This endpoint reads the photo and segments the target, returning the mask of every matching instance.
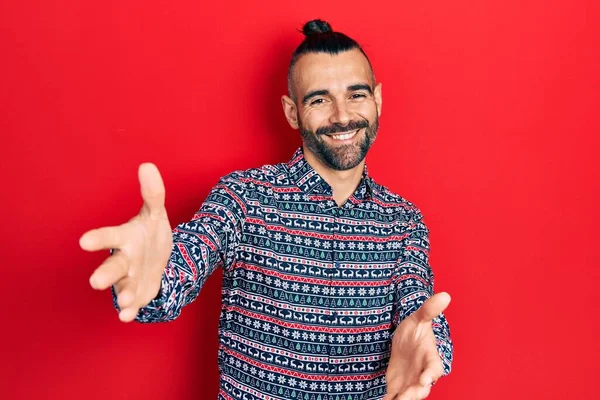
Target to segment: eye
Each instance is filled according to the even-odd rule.
[[[310,102],[311,107],[313,105],[317,105],[322,104],[324,103],[324,99],[320,98],[316,99]]]
[[[351,99],[355,99],[366,98],[367,96],[363,93],[355,93],[350,96]]]

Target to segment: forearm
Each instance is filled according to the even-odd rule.
[[[418,217],[412,222],[407,230],[407,237],[404,243],[403,251],[396,270],[392,283],[395,294],[395,310],[392,316],[392,325],[396,327],[406,318],[416,311],[430,298],[434,295],[434,285],[435,277],[429,263],[429,232],[419,213]],[[451,338],[449,324],[443,313],[432,320],[432,327],[436,342],[436,346],[442,362],[445,376],[451,371],[453,356],[453,343]]]
[[[136,318],[137,322],[161,322],[172,321],[180,315],[183,308],[195,300],[211,274],[220,264],[220,254],[214,236],[210,234],[210,230],[206,225],[200,224],[195,221],[181,224],[173,231],[173,247],[170,258],[161,279],[161,288],[156,298],[140,310]]]
[[[230,268],[235,260],[235,250],[240,240],[245,212],[244,189],[234,177],[232,173],[220,181],[213,189],[191,221],[179,224],[173,231],[173,244],[169,260],[161,278],[161,288],[156,298],[140,309],[135,319],[139,322],[156,322],[171,321],[179,316],[183,307],[195,300],[209,277],[218,267]],[[118,308],[115,297],[114,304]]]

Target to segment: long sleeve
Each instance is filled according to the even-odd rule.
[[[139,311],[136,320],[140,322],[160,322],[173,320],[179,316],[183,307],[195,300],[209,276],[219,267],[228,269],[235,263],[235,250],[241,239],[246,212],[245,185],[239,179],[239,174],[235,172],[224,177],[213,188],[191,221],[179,224],[173,231],[173,246],[169,261],[162,276],[161,289],[157,297]],[[117,307],[113,291],[114,306]]]
[[[414,218],[410,221],[407,230],[407,236],[403,242],[402,250],[394,276],[392,285],[395,292],[395,306],[392,318],[392,326],[396,327],[406,318],[414,312],[429,298],[434,294],[434,275],[429,263],[429,232],[422,220],[422,216],[418,210]],[[445,316],[441,315],[433,319],[432,327],[436,338],[436,345],[444,367],[444,375],[448,374],[451,370],[453,355],[453,346],[448,323]]]

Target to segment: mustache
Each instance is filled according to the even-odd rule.
[[[360,120],[358,121],[351,121],[346,125],[344,126],[340,124],[335,124],[328,126],[321,127],[316,130],[316,135],[325,135],[346,132],[369,127],[369,122],[366,120]]]

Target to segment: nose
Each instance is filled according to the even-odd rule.
[[[347,106],[344,102],[336,102],[334,107],[332,111],[332,114],[330,118],[330,123],[335,124],[339,124],[343,126],[347,125],[350,121],[350,115],[348,111]]]

